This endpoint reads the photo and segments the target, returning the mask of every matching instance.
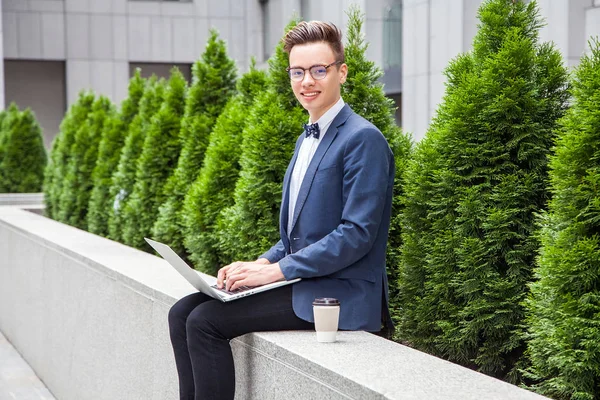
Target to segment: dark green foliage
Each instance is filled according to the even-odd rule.
[[[397,312],[399,308],[395,305],[397,293],[398,266],[400,262],[399,251],[402,242],[400,225],[401,199],[403,188],[402,179],[410,154],[412,146],[410,137],[404,134],[396,124],[394,118],[394,101],[385,96],[382,84],[378,82],[378,78],[382,75],[382,71],[371,61],[366,58],[367,45],[362,32],[363,16],[359,8],[354,6],[348,11],[348,37],[345,49],[346,63],[348,67],[347,81],[343,86],[342,98],[355,112],[368,120],[378,127],[386,138],[394,154],[396,169],[395,173],[394,196],[387,252],[387,268],[392,306],[392,310]]]
[[[47,162],[47,155],[44,146],[42,133],[33,113],[29,108],[20,113],[15,105],[10,105],[8,115],[3,119],[8,122],[2,126],[7,128],[0,140],[0,181],[0,192],[11,193],[26,193],[41,192],[44,172]]]
[[[2,161],[3,157],[3,150],[6,140],[7,136],[6,131],[7,133],[7,129],[4,129],[3,125],[4,121],[9,114],[9,110],[14,106],[16,109],[16,105],[11,104],[11,108],[10,106],[8,110],[1,110],[0,113],[0,162]]]
[[[20,111],[19,112],[18,108],[15,103],[11,103],[8,109],[2,111],[1,117],[2,119],[0,126],[0,165],[4,159],[5,149],[9,135],[11,131],[18,128]],[[4,193],[6,184],[4,183],[3,172],[0,168],[0,193]]]
[[[184,251],[183,224],[181,213],[185,196],[190,186],[197,178],[203,162],[210,134],[216,121],[235,89],[236,70],[234,61],[227,56],[225,41],[219,39],[217,32],[213,30],[201,59],[194,64],[193,70],[194,80],[187,97],[184,117],[181,123],[180,139],[183,146],[178,161],[177,167],[167,182],[164,189],[166,200],[159,209],[159,215],[153,229],[153,235],[155,239],[170,245],[177,252],[183,255]]]
[[[91,195],[87,217],[89,232],[104,236],[108,236],[108,217],[114,201],[109,195],[109,191],[112,184],[112,176],[117,168],[122,148],[131,123],[138,112],[138,105],[144,91],[145,82],[141,76],[139,68],[130,81],[129,86],[128,96],[122,103],[120,113],[115,113],[107,122],[104,127],[98,153],[98,158],[92,174],[93,188]]]
[[[540,233],[541,247],[535,283],[531,284],[531,296],[528,303],[529,313],[529,356],[532,362],[529,376],[537,382],[533,389],[557,399],[591,400],[600,399],[600,153],[600,44],[597,40],[590,43],[591,54],[582,58],[574,76],[573,87],[574,100],[571,108],[560,122],[555,154],[550,161],[550,174],[552,198],[548,213],[543,216]]]
[[[145,138],[153,116],[157,113],[162,105],[166,83],[163,79],[159,80],[153,75],[147,82],[141,99],[139,103],[139,113],[135,115],[129,127],[117,168],[112,177],[112,186],[110,187],[108,208],[106,212],[108,216],[108,237],[114,240],[122,241],[122,232],[124,228],[123,209],[129,199],[135,183],[136,170],[137,162],[142,152]]]
[[[185,245],[195,266],[204,272],[215,275],[219,266],[228,263],[229,259],[225,257],[219,249],[219,237],[215,232],[217,218],[221,210],[233,205],[233,195],[240,168],[239,161],[242,142],[242,134],[247,122],[247,110],[250,109],[257,93],[264,89],[267,77],[264,72],[256,70],[253,61],[249,72],[240,79],[237,86],[239,94],[232,98],[219,118],[211,135],[203,167],[198,178],[191,187],[186,196],[182,214],[185,231]]]
[[[240,157],[241,172],[234,191],[235,204],[222,212],[217,222],[218,227],[216,233],[221,243],[221,251],[226,259],[251,259],[258,256],[279,240],[278,219],[282,193],[282,183],[285,171],[293,153],[296,139],[302,131],[302,123],[308,120],[302,107],[298,105],[291,88],[288,75],[285,70],[288,65],[288,57],[280,44],[269,61],[269,80],[267,90],[259,96],[251,109],[243,133],[242,153]],[[295,26],[295,21],[288,28]]]
[[[45,212],[48,217],[58,219],[59,211],[59,200],[62,192],[67,171],[67,167],[72,156],[71,148],[75,141],[75,137],[78,130],[85,122],[90,112],[95,98],[94,94],[87,92],[81,92],[77,100],[69,109],[61,123],[59,133],[53,141],[50,160],[45,170],[44,185]]]
[[[144,249],[150,249],[144,241],[144,237],[151,236],[152,227],[158,214],[158,207],[164,202],[165,198],[163,191],[164,184],[175,168],[181,149],[179,133],[185,106],[186,82],[182,74],[177,68],[172,68],[171,74],[165,94],[165,99],[159,111],[152,119],[144,142],[143,149],[136,166],[136,178],[131,197],[126,203],[123,210],[123,228],[122,237],[125,243],[133,247]]]
[[[447,91],[425,140],[419,144],[407,169],[402,227],[402,262],[399,281],[400,311],[399,337],[418,348],[496,377],[515,382],[520,379],[518,372],[525,346],[523,329],[524,309],[523,302],[528,292],[527,283],[531,280],[535,254],[539,244],[535,235],[535,214],[544,208],[549,195],[545,186],[547,175],[547,158],[555,136],[552,131],[567,107],[566,74],[559,53],[549,45],[537,43],[537,34],[540,25],[536,3],[507,0],[486,0],[479,9],[480,29],[475,39],[473,53],[458,56],[447,69]]]
[[[87,229],[87,214],[90,197],[93,186],[92,173],[97,161],[98,149],[105,123],[110,120],[115,111],[112,102],[104,96],[100,96],[95,100],[84,124],[79,127],[75,136],[75,140],[70,150],[71,156],[67,165],[64,186],[60,195],[58,220],[82,229]]]

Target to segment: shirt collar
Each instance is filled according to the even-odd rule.
[[[325,130],[341,110],[344,107],[345,103],[341,97],[327,112],[325,112],[316,122],[318,124],[321,131]],[[309,124],[311,123],[309,118]]]

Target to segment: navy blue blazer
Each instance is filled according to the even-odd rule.
[[[314,323],[312,303],[316,297],[333,297],[339,299],[341,304],[339,328],[349,330],[380,331],[382,318],[382,307],[388,308],[388,287],[386,271],[386,250],[390,220],[395,167],[393,155],[387,141],[377,128],[345,105],[333,121],[314,154],[301,185],[294,213],[291,232],[287,232],[290,178],[304,134],[297,139],[295,152],[284,177],[282,204],[280,212],[280,230],[281,240],[261,256],[273,263],[278,262],[286,279],[303,278],[293,286],[293,309],[297,316]]]

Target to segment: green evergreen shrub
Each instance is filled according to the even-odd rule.
[[[8,109],[2,111],[2,124],[0,124],[0,165],[4,158],[6,144],[11,131],[18,128],[19,118],[20,112],[17,107],[15,103],[11,103]],[[7,190],[7,184],[4,179],[3,171],[0,168],[0,193],[5,193]]]
[[[541,250],[528,304],[529,354],[532,364],[529,375],[535,381],[534,390],[557,399],[592,400],[600,398],[600,164],[600,43],[596,40],[590,43],[591,53],[582,57],[573,79],[573,98],[572,106],[560,122],[555,152],[550,161],[550,190],[553,195],[548,211],[541,220]]]
[[[259,96],[248,114],[248,120],[243,132],[242,151],[240,158],[240,176],[236,183],[234,194],[235,204],[222,211],[217,222],[216,234],[220,241],[220,249],[227,260],[255,258],[268,249],[279,240],[279,211],[281,203],[283,178],[288,164],[293,154],[296,139],[302,132],[302,123],[308,121],[304,109],[299,105],[292,91],[286,69],[288,65],[288,57],[280,42],[269,62],[269,79],[266,91]],[[292,22],[286,29],[291,29],[297,22]]]
[[[207,44],[206,49],[199,60],[193,66],[193,82],[186,99],[185,113],[181,125],[180,137],[182,148],[178,161],[177,167],[168,180],[164,188],[166,201],[159,207],[159,215],[153,229],[153,237],[157,240],[170,245],[175,252],[184,255],[183,223],[181,213],[185,196],[190,186],[197,178],[202,165],[209,140],[209,136],[218,117],[235,90],[236,69],[235,62],[228,57],[225,42],[219,39],[217,32],[213,30]]]
[[[124,146],[121,152],[118,165],[112,177],[112,184],[109,191],[108,215],[108,237],[117,241],[123,241],[122,232],[124,228],[123,211],[125,205],[129,199],[135,183],[136,170],[137,162],[142,152],[145,138],[153,116],[157,113],[163,102],[166,83],[164,79],[159,80],[153,75],[146,83],[142,97],[139,103],[139,111],[130,124]]]
[[[395,124],[394,113],[395,107],[393,101],[385,96],[382,84],[377,81],[384,74],[375,63],[366,58],[366,52],[369,44],[364,42],[364,35],[362,31],[364,16],[358,7],[352,6],[348,12],[347,41],[345,47],[346,64],[348,65],[348,73],[346,82],[342,88],[342,96],[344,100],[355,112],[371,122],[378,127],[386,138],[393,152],[395,160],[395,171],[394,194],[392,206],[392,217],[390,226],[386,260],[389,285],[389,293],[392,304],[391,309],[393,314],[398,312],[397,299],[397,292],[398,266],[400,262],[399,250],[402,242],[401,238],[400,215],[402,207],[401,198],[403,191],[402,178],[411,153],[412,145],[410,136],[403,133],[401,129]]]
[[[6,137],[6,132],[4,128],[3,127],[3,123],[5,119],[8,114],[8,110],[5,109],[0,111],[0,163],[3,158],[3,146],[5,145]]]
[[[93,93],[82,91],[75,103],[71,106],[60,124],[60,129],[58,134],[53,141],[49,162],[45,170],[44,183],[43,187],[44,193],[45,213],[48,217],[59,220],[59,201],[64,185],[68,165],[72,156],[71,148],[75,141],[75,137],[78,130],[85,122],[91,110],[95,97]]]
[[[88,228],[90,232],[103,236],[108,236],[108,220],[113,201],[109,195],[110,188],[112,184],[112,176],[118,165],[122,148],[131,123],[138,112],[138,105],[144,91],[145,82],[138,68],[129,83],[128,96],[122,103],[120,112],[116,112],[105,124],[102,134],[102,138],[99,145],[97,162],[92,174],[93,187],[91,195],[87,217]]]
[[[538,32],[541,24],[536,3],[510,0],[486,0],[479,10],[480,28],[474,40],[474,52],[458,56],[448,66],[446,93],[424,141],[420,143],[407,169],[402,227],[402,262],[399,281],[401,315],[398,337],[418,348],[496,377],[515,382],[520,380],[519,368],[523,367],[524,337],[524,300],[528,292],[527,283],[531,280],[535,254],[539,244],[535,236],[535,214],[543,209],[548,198],[545,182],[547,178],[547,160],[555,135],[552,131],[567,106],[566,73],[560,54],[550,45],[538,43]]]
[[[4,135],[0,160],[0,192],[15,193],[26,193],[41,192],[44,172],[47,162],[47,156],[43,141],[42,131],[33,113],[29,108],[22,112],[11,106],[9,110],[12,115],[6,117],[10,122]]]
[[[92,173],[96,164],[98,149],[105,123],[109,121],[115,111],[112,102],[104,96],[99,96],[94,102],[91,110],[84,124],[80,126],[76,133],[74,142],[70,149],[71,155],[67,166],[64,185],[59,200],[59,220],[73,226],[87,230],[87,218],[88,206],[93,185],[92,178]]]
[[[166,181],[176,166],[181,149],[181,143],[179,139],[179,132],[184,111],[187,85],[185,79],[182,74],[177,68],[173,68],[164,97],[164,101],[159,111],[151,121],[144,143],[142,153],[138,160],[136,168],[136,179],[130,199],[126,203],[123,210],[123,228],[122,237],[125,243],[133,247],[149,250],[149,246],[144,242],[144,237],[151,236],[151,231],[158,213],[158,207],[163,203],[165,198],[163,188]]]
[[[197,179],[190,188],[185,198],[182,214],[184,226],[185,245],[195,266],[206,273],[216,275],[218,268],[229,261],[219,249],[219,237],[215,231],[217,218],[221,211],[233,205],[234,200],[233,195],[240,168],[239,162],[242,142],[242,134],[247,122],[247,110],[251,108],[256,95],[263,90],[267,79],[266,73],[255,69],[255,63],[252,59],[250,70],[239,79],[237,86],[238,94],[230,100],[218,119],[210,137],[203,166]]]

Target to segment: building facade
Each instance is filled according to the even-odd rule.
[[[403,30],[402,35],[403,47],[402,80],[402,125],[404,130],[411,132],[417,141],[424,136],[442,98],[445,90],[443,72],[449,61],[459,53],[469,51],[477,29],[477,11],[483,0],[403,0]],[[571,67],[575,66],[586,49],[589,38],[600,35],[600,0],[537,0],[541,15],[547,23],[540,33],[540,41],[553,41],[563,55],[566,64]]]
[[[236,61],[241,74],[248,68],[252,56],[263,69],[282,35],[285,25],[295,16],[307,20],[315,19],[335,22],[345,33],[347,25],[346,12],[353,3],[365,14],[364,33],[369,45],[367,56],[385,71],[382,81],[387,95],[394,99],[398,108],[395,120],[417,140],[424,136],[444,92],[444,70],[450,60],[461,52],[469,51],[477,28],[477,10],[483,0],[1,0],[0,54],[4,60],[0,65],[0,108],[14,101],[22,108],[31,106],[42,126],[47,147],[55,135],[66,109],[83,89],[92,89],[118,103],[126,97],[128,81],[136,67],[140,67],[145,77],[153,73],[166,77],[170,68],[176,64],[189,79],[192,64],[203,51],[211,28],[217,29],[221,37],[227,41],[229,54]],[[569,66],[577,65],[590,37],[600,35],[600,0],[537,0],[547,24],[540,34],[542,40],[555,42]]]
[[[129,79],[136,67],[141,67],[144,76],[154,73],[165,77],[172,65],[177,65],[189,79],[191,66],[203,51],[211,28],[217,29],[227,43],[230,57],[236,60],[240,73],[248,68],[251,57],[255,57],[259,66],[266,67],[266,61],[276,46],[288,22],[296,15],[305,19],[319,19],[335,22],[344,32],[347,24],[346,11],[352,3],[358,5],[365,14],[365,33],[370,45],[367,56],[391,73],[386,74],[388,93],[397,97],[401,91],[400,80],[401,35],[400,0],[115,0],[1,0],[0,53],[5,62],[0,65],[0,107],[4,108],[14,100],[21,108],[32,107],[42,126],[47,147],[56,134],[67,107],[77,99],[80,90],[91,89],[118,103],[126,97]]]

